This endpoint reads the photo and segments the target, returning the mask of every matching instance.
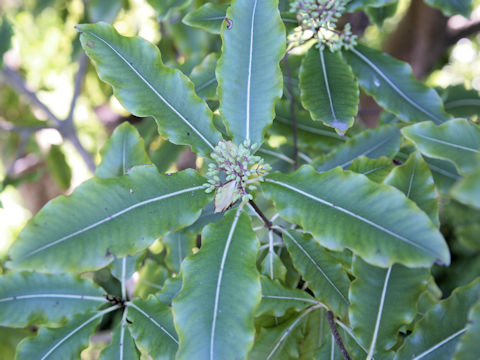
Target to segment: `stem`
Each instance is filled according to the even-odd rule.
[[[298,166],[298,156],[297,133],[297,125],[295,109],[294,97],[293,88],[291,80],[291,74],[290,69],[288,63],[288,51],[283,59],[285,70],[287,78],[287,90],[289,95],[290,105],[291,118],[292,122],[292,131],[294,151],[293,156],[294,161],[293,166],[294,170],[296,170]]]
[[[266,227],[281,238],[282,238],[282,236],[281,232],[274,228],[272,222],[266,217],[253,200],[249,200],[249,203],[256,213],[257,213],[264,223]]]
[[[327,319],[336,344],[345,360],[351,360],[351,358],[348,353],[344,345],[336,327],[335,321],[333,313],[329,310],[326,313],[326,315]]]

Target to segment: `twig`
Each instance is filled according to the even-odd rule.
[[[335,340],[336,344],[345,360],[351,360],[351,358],[348,353],[344,345],[336,327],[335,321],[333,313],[329,310],[327,310],[326,315],[331,331]]]
[[[294,95],[292,83],[291,78],[291,74],[290,69],[288,63],[288,51],[283,58],[284,65],[287,78],[287,92],[289,93],[290,103],[290,108],[292,124],[292,131],[294,151],[293,156],[294,161],[293,166],[294,170],[296,170],[298,166],[298,156],[297,133],[297,125],[295,109]]]
[[[62,121],[55,115],[51,111],[37,96],[36,93],[30,90],[22,78],[17,72],[5,64],[1,71],[1,72],[6,81],[19,93],[24,95],[36,106],[46,113],[46,115],[54,122],[55,126],[60,127]]]
[[[274,228],[272,222],[266,217],[253,200],[249,200],[249,203],[256,213],[257,213],[264,223],[266,227],[281,238],[282,238],[282,236],[281,232]]]
[[[71,142],[84,161],[88,168],[93,173],[95,170],[95,164],[91,155],[83,146],[80,141],[73,123],[73,116],[76,104],[81,91],[81,87],[85,76],[87,61],[86,57],[83,53],[79,60],[79,68],[74,81],[74,90],[68,115],[66,119],[62,121],[39,99],[35,92],[29,89],[22,77],[15,71],[5,64],[1,73],[8,84],[9,84],[19,93],[24,95],[36,106],[46,113],[46,114],[53,123],[53,125],[47,125],[37,129],[45,128],[55,128],[59,131],[63,138]],[[8,131],[13,131],[22,132],[23,128],[16,127]],[[24,129],[29,131],[37,130],[33,127]]]
[[[71,102],[68,115],[65,121],[68,122],[73,122],[73,115],[79,95],[80,95],[82,84],[86,73],[87,63],[87,58],[85,54],[82,54],[79,59],[78,64],[79,62],[79,67],[74,79],[74,91]]]

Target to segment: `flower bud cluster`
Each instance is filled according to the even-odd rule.
[[[356,35],[352,34],[350,24],[346,24],[341,32],[335,28],[339,19],[346,10],[347,0],[294,0],[291,4],[291,11],[296,12],[298,19],[303,31],[313,31],[314,35],[318,38],[318,46],[323,50],[327,45],[331,51],[337,51],[342,48],[349,49],[356,45]]]
[[[217,191],[217,195],[222,193],[223,189],[228,189],[228,194],[222,194],[223,197],[228,196],[228,200],[229,204],[233,204],[238,200],[247,201],[252,199],[252,195],[247,191],[252,191],[256,190],[256,186],[251,184],[263,181],[265,175],[272,169],[269,165],[264,163],[264,161],[261,157],[253,155],[254,150],[257,148],[257,144],[250,145],[249,140],[237,146],[234,142],[221,140],[217,145],[211,155],[212,159],[217,163],[210,163],[207,171],[208,182],[204,184],[206,193]]]

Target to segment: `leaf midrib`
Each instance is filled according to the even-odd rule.
[[[438,342],[433,346],[414,358],[411,359],[413,360],[418,360],[423,358],[439,348],[446,344],[452,340],[453,340],[464,333],[467,329],[465,326],[464,328],[454,333],[448,337],[439,342]]]
[[[349,303],[349,302],[346,298],[338,288],[323,270],[321,267],[310,255],[294,238],[293,236],[286,231],[282,230],[282,233],[288,236],[293,243],[299,248],[308,259],[322,275],[325,279],[334,289],[345,303],[348,307]]]
[[[388,142],[396,135],[398,134],[394,133],[389,136],[385,138],[381,141],[377,143],[372,147],[364,151],[359,154],[355,154],[355,157],[353,157],[349,160],[345,162],[343,164],[337,165],[343,168],[348,165],[350,164],[356,159],[361,156],[366,156],[376,150],[381,146]],[[349,143],[346,143],[343,148],[348,147]],[[329,170],[332,169],[331,167]]]
[[[150,315],[148,313],[132,302],[130,302],[126,304],[126,305],[136,310],[151,322],[157,327],[161,329],[166,335],[178,345],[180,343],[179,342],[170,332],[165,329],[165,327],[160,324]]]
[[[116,305],[107,309],[96,314],[84,322],[65,336],[62,338],[51,348],[42,356],[41,360],[45,359],[51,354],[60,346],[71,337],[76,333],[82,329],[84,327],[93,321],[102,316],[119,308],[120,308],[120,305]]]
[[[393,89],[403,98],[411,105],[421,112],[435,120],[436,123],[443,123],[443,120],[439,118],[422,107],[414,101],[397,86],[390,78],[369,59],[364,55],[358,51],[354,48],[352,48],[351,51],[364,61],[368,65],[388,83],[391,87]]]
[[[148,82],[146,78],[135,68],[131,62],[127,61],[127,59],[118,51],[105,40],[99,36],[94,33],[89,31],[85,31],[85,32],[101,41],[115,53],[144,83],[148,86],[161,101],[169,108],[188,126],[212,149],[214,149],[214,145],[211,144],[186,118],[171,104],[161,95],[153,85]]]
[[[168,198],[174,196],[191,191],[195,191],[204,188],[201,186],[197,186],[190,188],[181,190],[150,199],[145,200],[133,205],[126,208],[114,214],[108,216],[100,220],[95,223],[78,230],[59,239],[38,248],[28,253],[21,258],[22,261],[49,248],[57,245],[69,239],[85,232],[110,221],[132,210],[145,205]]]
[[[247,77],[247,87],[246,110],[246,140],[250,140],[250,101],[252,69],[253,57],[253,50],[254,32],[255,18],[256,8],[258,0],[255,0],[253,7],[251,19],[250,37],[249,52],[248,72]]]
[[[333,103],[332,95],[331,94],[329,82],[325,62],[323,51],[320,47],[319,49],[319,53],[321,62],[322,72],[323,75],[328,98],[331,112],[334,123],[336,122],[340,122],[336,115]]]
[[[414,136],[417,136],[423,139],[437,143],[447,146],[452,147],[457,149],[475,153],[480,153],[480,150],[460,145],[446,141],[438,139],[425,135],[417,133],[413,133]]]
[[[342,212],[355,218],[369,225],[394,237],[414,247],[432,255],[437,259],[438,255],[433,252],[429,249],[419,244],[415,243],[401,235],[394,232],[378,224],[344,208],[317,197],[285,183],[268,178],[264,181],[279,185],[298,193],[306,197],[330,207],[335,210]]]
[[[48,293],[44,294],[39,294],[17,295],[0,299],[0,303],[4,302],[20,300],[26,300],[40,298],[59,298],[63,299],[82,300],[86,300],[104,302],[108,301],[104,297],[100,297],[87,295],[65,294],[59,294]]]
[[[223,253],[218,274],[216,289],[215,294],[214,306],[212,323],[210,341],[210,359],[213,360],[214,358],[214,345],[216,325],[217,318],[218,312],[218,305],[219,301],[221,284],[223,276],[223,272],[226,260],[228,253],[239,218],[243,209],[243,205],[240,205],[237,209],[236,213],[229,232]]]

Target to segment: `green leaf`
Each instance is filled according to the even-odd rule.
[[[59,328],[42,328],[36,337],[28,338],[20,343],[16,359],[21,360],[41,359],[42,360],[55,360],[76,359],[80,358],[80,352],[88,346],[89,338],[97,327],[101,320],[102,316],[119,308],[121,306],[117,305],[99,312],[74,317],[66,326]]]
[[[439,227],[438,203],[435,191],[435,187],[433,178],[428,166],[421,156],[418,152],[413,152],[409,157],[406,163],[401,166],[396,167],[385,180],[385,184],[395,187],[404,193],[407,197],[415,202],[430,218],[435,225]]]
[[[174,359],[178,346],[178,338],[174,327],[171,309],[163,304],[159,299],[154,296],[150,296],[147,300],[137,299],[131,302],[127,303],[128,312],[127,317],[131,323],[128,328],[138,347],[146,351],[153,359]]]
[[[463,179],[458,182],[451,190],[452,197],[461,202],[467,205],[480,209],[480,166],[475,171],[468,175]]]
[[[222,26],[221,34],[223,43],[222,54],[217,65],[218,95],[220,102],[220,108],[229,132],[237,143],[249,140],[253,143],[261,144],[266,129],[271,123],[275,115],[274,108],[275,102],[282,96],[282,76],[279,63],[284,54],[286,41],[285,34],[285,29],[278,10],[278,0],[248,1],[234,0],[227,11],[227,17],[234,21],[230,29],[226,25]]]
[[[103,289],[89,281],[76,278],[69,274],[60,274],[55,276],[35,273],[11,273],[0,276],[0,304],[1,309],[0,316],[0,325],[14,327],[24,327],[31,324],[60,323],[68,317],[78,313],[83,313],[93,310],[106,302]]]
[[[0,68],[3,67],[3,57],[4,53],[8,51],[10,49],[11,45],[11,39],[13,35],[14,34],[13,29],[10,23],[4,15],[0,19],[1,24],[0,25]]]
[[[460,14],[468,18],[473,10],[473,0],[461,0],[463,1],[455,0],[426,0],[426,3],[441,10],[445,15],[450,16]]]
[[[0,358],[6,360],[15,360],[16,348],[20,341],[26,337],[35,335],[35,331],[30,328],[25,329],[21,328],[14,328],[0,327],[0,337],[2,340],[2,345],[0,348]]]
[[[349,0],[348,3],[346,7],[348,12],[354,12],[360,10],[364,10],[370,7],[376,7],[374,8],[382,7],[389,4],[393,2],[395,0]]]
[[[151,259],[147,259],[144,266],[140,269],[139,274],[138,282],[136,284],[134,292],[134,296],[138,296],[144,298],[148,297],[148,295],[157,293],[163,289],[163,285],[165,281],[168,277],[168,273],[167,269]]]
[[[317,242],[308,235],[302,235],[295,231],[283,231],[283,237],[293,261],[295,267],[301,275],[315,295],[315,297],[325,304],[337,315],[342,318],[346,317],[347,309],[349,305],[348,296],[348,290],[350,282],[341,265]]]
[[[112,275],[121,282],[125,282],[127,280],[131,278],[136,270],[138,260],[143,255],[141,252],[134,255],[121,258],[117,258],[113,261],[112,268]]]
[[[212,115],[205,102],[200,99],[195,95],[193,85],[179,70],[169,68],[163,65],[158,49],[150,43],[141,38],[132,38],[119,35],[113,27],[105,23],[77,25],[77,29],[82,33],[80,39],[87,54],[94,62],[100,78],[112,86],[115,95],[123,106],[134,115],[143,117],[148,116],[154,117],[157,122],[160,134],[168,138],[172,143],[189,145],[202,156],[208,156],[221,137],[212,124]]]
[[[117,127],[100,152],[102,160],[95,173],[96,176],[102,178],[110,178],[125,175],[133,166],[151,164],[151,162],[145,150],[144,142],[135,128],[127,122],[125,122]]]
[[[218,54],[212,53],[205,57],[203,61],[192,70],[190,77],[193,82],[195,86],[195,91],[197,95],[201,98],[206,99],[216,99],[217,82],[216,78],[215,71],[217,64],[218,58]]]
[[[249,216],[239,207],[226,213],[222,221],[207,226],[202,233],[202,247],[198,253],[186,259],[182,264],[183,282],[181,293],[173,300],[175,323],[180,339],[180,347],[177,355],[178,359],[208,358],[229,359],[245,357],[253,342],[254,333],[253,318],[257,305],[260,301],[261,293],[259,275],[256,268],[256,255],[258,248],[258,241],[250,225]],[[241,293],[241,301],[238,300]]]
[[[442,98],[444,98],[444,106],[446,111],[456,117],[468,117],[476,115],[480,113],[480,97],[477,90],[472,89],[468,90],[462,85],[456,85],[447,87],[442,94]]]
[[[378,103],[387,110],[395,114],[404,121],[419,122],[425,120],[431,120],[438,124],[450,119],[443,109],[441,99],[433,89],[428,88],[414,79],[411,69],[407,64],[393,58],[386,54],[360,44],[351,50],[342,52],[360,83],[369,95],[373,96]]]
[[[112,23],[115,19],[123,4],[123,0],[90,0],[87,7],[89,22],[95,23],[101,21]]]
[[[178,274],[180,271],[180,266],[184,259],[186,257],[192,254],[193,249],[196,245],[196,235],[194,234],[183,232],[177,232],[173,233],[170,233],[165,236],[162,243],[166,246],[167,254],[165,260],[168,267]]]
[[[390,171],[394,168],[394,164],[391,159],[383,156],[376,159],[371,159],[367,157],[362,155],[351,162],[347,169],[354,172],[362,174],[366,176],[371,180],[378,183],[382,183],[387,176],[389,175]]]
[[[334,250],[350,249],[373,265],[387,267],[398,262],[410,267],[425,267],[437,262],[447,264],[451,261],[448,249],[442,236],[428,217],[412,202],[397,190],[382,184],[377,184],[368,180],[365,176],[336,169],[323,173],[318,173],[310,166],[304,166],[294,173],[288,175],[274,173],[266,177],[262,187],[267,197],[275,202],[276,207],[282,217],[286,220],[299,225],[312,234],[325,247]]]
[[[218,4],[206,3],[201,6],[197,9],[188,13],[182,20],[182,22],[190,26],[203,29],[213,34],[220,34],[221,26],[225,19],[226,11],[229,4]]]
[[[69,188],[71,183],[72,173],[71,169],[66,160],[64,153],[59,145],[51,145],[50,150],[46,158],[46,162],[49,174],[52,176],[56,183],[59,188],[65,190]]]
[[[374,129],[366,130],[354,136],[347,141],[330,152],[323,160],[317,168],[318,171],[327,171],[339,166],[344,168],[350,165],[354,160],[360,156],[365,156],[373,159],[382,156],[392,157],[397,153],[400,146],[401,136],[398,125],[385,125]]]
[[[478,340],[480,337],[480,301],[476,301],[478,302],[470,309],[468,316],[467,324],[465,333],[462,337],[457,347],[457,350],[453,359],[456,360],[475,360],[480,352],[480,344]]]
[[[127,325],[127,309],[124,309],[121,322],[118,324],[113,332],[112,339],[111,343],[101,352],[100,356],[100,360],[109,360],[113,359],[124,360],[139,360],[139,355],[135,345],[135,343],[129,331],[126,329]]]
[[[384,6],[376,8],[372,7],[368,7],[365,11],[369,18],[371,22],[375,24],[379,27],[381,27],[386,19],[394,16],[398,8],[398,0],[388,4]]]
[[[167,17],[170,11],[184,9],[184,8],[189,6],[191,2],[191,0],[147,0],[147,1],[156,11],[159,14],[161,19]]]
[[[161,291],[156,294],[156,297],[163,303],[168,306],[171,306],[173,299],[177,296],[181,289],[182,283],[182,277],[178,276],[174,278],[170,278],[166,280],[163,287]]]
[[[249,359],[298,359],[299,355],[298,348],[298,343],[303,336],[301,332],[301,325],[305,322],[307,315],[323,306],[322,304],[317,304],[309,307],[297,315],[292,317],[278,326],[267,328],[262,328],[258,334],[253,348],[249,355]]]
[[[79,272],[101,268],[113,260],[113,254],[119,257],[134,254],[150,245],[156,238],[169,231],[174,231],[191,224],[197,219],[203,207],[212,197],[204,193],[202,185],[204,179],[192,170],[186,170],[170,176],[159,174],[153,166],[135,167],[126,177],[107,179],[92,178],[80,186],[68,197],[61,196],[51,201],[28,223],[10,249],[11,261],[6,264],[11,268],[18,270],[36,270],[46,272],[74,271]]]
[[[385,269],[372,266],[363,261],[360,257],[355,257],[353,261],[353,274],[355,278],[350,287],[349,298],[351,304],[349,308],[349,319],[354,332],[369,351],[369,359],[377,353],[389,350],[396,344],[399,331],[402,326],[407,325],[413,321],[416,315],[418,298],[427,285],[430,274],[427,269],[410,269],[398,264]]]
[[[320,120],[326,125],[334,128],[341,133],[344,133],[347,129],[353,125],[358,106],[359,98],[359,94],[358,85],[349,66],[343,62],[341,55],[337,52],[333,52],[312,46],[307,53],[302,62],[300,73],[300,78],[301,100],[304,107],[311,112],[313,120]]]
[[[333,129],[328,127],[317,121],[313,121],[307,111],[294,107],[297,132],[297,144],[300,146],[310,146],[324,150],[328,150],[332,147],[340,145],[348,139],[348,137],[337,134]],[[293,131],[292,112],[289,101],[281,100],[276,105],[276,116],[272,126],[269,130],[270,134],[278,135],[286,137],[290,144],[293,144]]]
[[[281,317],[285,315],[289,309],[293,309],[299,312],[309,306],[317,304],[319,302],[306,292],[301,290],[288,288],[281,284],[276,280],[271,280],[264,276],[261,277],[262,299],[259,308],[258,307],[256,316],[265,315],[271,315],[277,317]]]
[[[418,360],[423,359],[448,360],[452,359],[462,334],[466,333],[467,327],[467,320],[469,309],[479,300],[480,294],[480,278],[479,278],[468,285],[455,289],[449,298],[445,299],[428,311],[424,318],[419,322],[415,326],[412,333],[405,340],[405,342],[397,354],[396,359],[413,359]]]
[[[479,163],[480,145],[480,127],[477,125],[465,119],[453,119],[439,126],[437,126],[430,122],[425,122],[409,126],[402,129],[402,134],[407,138],[414,143],[417,148],[424,154],[434,158],[448,160],[454,163],[460,173],[466,174],[472,172]]]
[[[450,189],[455,182],[461,178],[457,171],[455,166],[450,161],[431,158],[423,156],[424,160],[428,165],[432,173],[433,178],[436,186],[439,192],[444,195],[448,194]]]

